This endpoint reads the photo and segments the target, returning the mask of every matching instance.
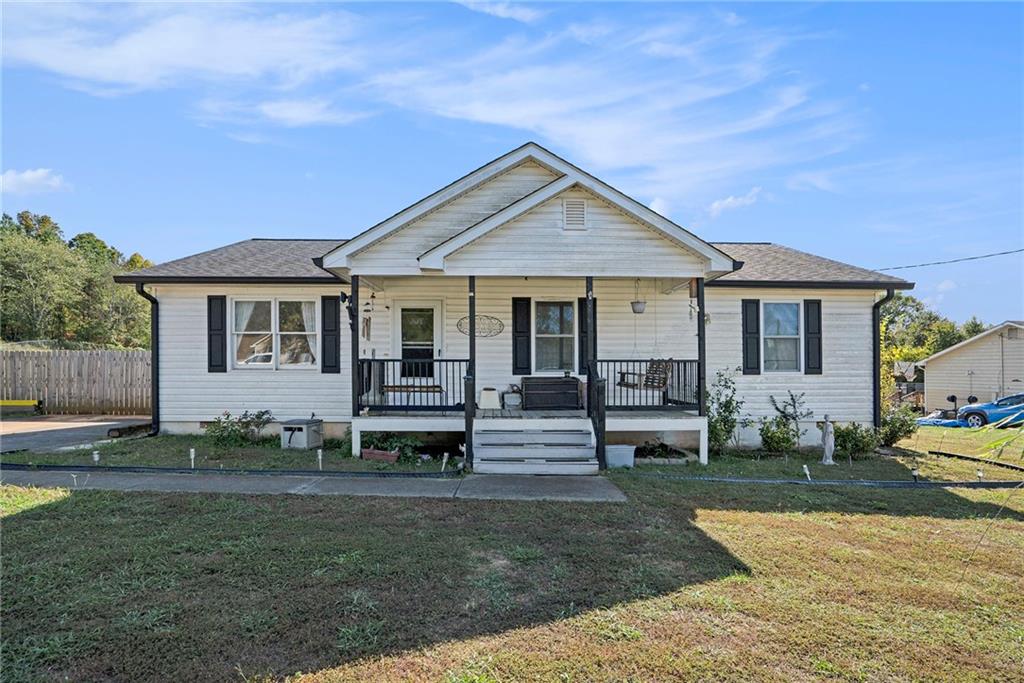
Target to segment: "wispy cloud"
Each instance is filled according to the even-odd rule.
[[[103,95],[205,83],[270,82],[282,87],[294,86],[335,71],[355,68],[363,57],[353,41],[355,18],[339,10],[314,16],[283,13],[262,13],[231,3],[180,6],[145,5],[121,6],[116,11],[99,7],[19,4],[5,7],[5,24],[19,30],[6,30],[3,52],[7,64],[39,67],[67,78],[71,84]]]
[[[538,138],[642,200],[669,202],[682,220],[703,215],[709,202],[751,177],[816,162],[846,149],[859,138],[859,120],[842,103],[827,98],[785,58],[788,47],[806,38],[790,29],[757,25],[734,14],[685,8],[670,14],[647,7],[626,18],[579,17],[558,26],[555,14],[531,4],[469,2],[469,8],[525,24],[484,41],[458,27],[432,27],[417,17],[344,11],[219,4],[211,5],[127,6],[119,13],[79,6],[17,6],[7,12],[4,54],[8,64],[36,67],[60,75],[72,86],[107,95],[165,88],[192,88],[197,121],[229,127],[233,136],[254,140],[260,126],[344,125],[387,108],[522,131],[525,137]]]
[[[60,174],[53,173],[52,169],[44,168],[21,171],[11,169],[4,172],[0,181],[0,191],[4,194],[32,194],[58,191],[68,189],[68,185]]]
[[[707,211],[712,218],[716,218],[723,212],[752,205],[757,202],[762,190],[761,186],[757,186],[750,189],[746,194],[739,196],[735,196],[731,195],[725,198],[716,200],[709,205]]]
[[[655,197],[649,204],[649,208],[659,214],[668,217],[670,212],[671,206],[669,202],[663,198],[659,197]]]
[[[532,23],[544,17],[546,12],[531,6],[520,3],[506,2],[476,2],[467,0],[458,2],[466,8],[500,18],[513,20],[525,23]]]

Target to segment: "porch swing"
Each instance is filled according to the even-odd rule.
[[[656,392],[661,395],[663,404],[667,402],[667,394],[672,375],[673,362],[671,358],[667,359],[658,358],[660,349],[659,345],[657,303],[657,283],[655,279],[654,318],[654,357],[644,361],[639,359],[637,320],[636,316],[642,314],[646,308],[646,302],[640,299],[640,281],[637,277],[635,284],[635,297],[631,305],[634,315],[632,360],[645,365],[637,369],[619,370],[616,387],[647,392]]]

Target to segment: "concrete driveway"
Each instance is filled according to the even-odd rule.
[[[124,427],[150,423],[150,416],[59,415],[21,417],[17,416],[7,416],[0,420],[0,452],[27,450],[36,451],[48,451],[63,447],[92,443],[107,438],[108,430],[114,427]]]

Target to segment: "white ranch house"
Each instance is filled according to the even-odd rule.
[[[336,436],[351,426],[355,453],[367,431],[456,432],[465,443],[467,461],[478,472],[591,473],[603,466],[605,444],[637,442],[653,435],[698,449],[702,463],[707,460],[706,390],[716,371],[734,372],[747,416],[773,415],[768,397],[802,391],[814,417],[868,423],[878,420],[878,306],[897,289],[909,289],[913,283],[770,243],[709,243],[532,142],[487,164],[349,240],[253,239],[120,276],[151,301],[154,327],[154,428],[171,433],[192,433],[223,412],[270,409],[278,420],[318,416]],[[741,433],[743,442],[757,443],[755,427]]]

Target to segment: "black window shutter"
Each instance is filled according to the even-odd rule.
[[[531,335],[530,331],[531,311],[531,298],[521,298],[517,297],[512,299],[512,307],[513,375],[530,375],[532,366],[531,359]]]
[[[227,333],[226,324],[227,320],[226,297],[222,295],[210,295],[208,299],[208,372],[227,372]]]
[[[578,300],[578,350],[579,356],[578,371],[581,375],[586,372],[585,362],[588,357],[588,332],[592,323],[596,330],[597,307],[597,301],[596,296],[593,300],[594,310],[592,321],[588,321],[586,316],[587,306],[587,299],[581,296]],[[595,359],[596,357],[596,334],[595,336]]]
[[[805,374],[822,374],[823,365],[822,340],[821,300],[804,300],[804,307],[805,343],[804,362]]]
[[[748,375],[755,375],[760,374],[760,300],[743,299],[742,304],[742,373]]]
[[[340,296],[321,296],[322,347],[321,352],[321,373],[340,373],[341,331]]]

